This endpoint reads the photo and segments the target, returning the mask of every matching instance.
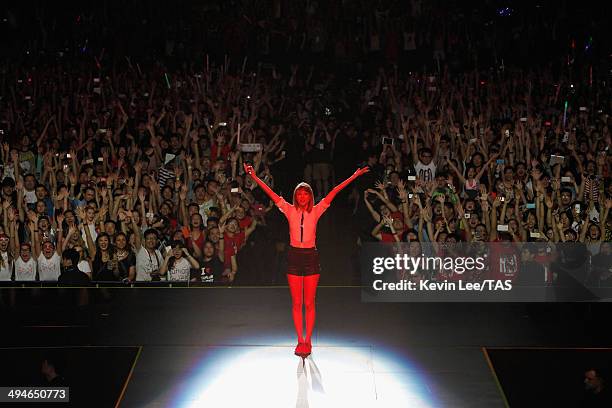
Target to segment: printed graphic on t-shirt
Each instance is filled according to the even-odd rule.
[[[168,281],[174,281],[187,282],[189,279],[191,266],[188,260],[184,258],[177,260],[172,267],[168,269]]]
[[[202,268],[201,269],[201,281],[205,283],[213,283],[214,281],[213,268],[210,266],[206,266]]]
[[[55,252],[52,257],[48,259],[41,253],[38,259],[39,279],[42,281],[57,281],[61,272],[61,257]]]
[[[432,162],[426,165],[419,161],[415,166],[415,169],[419,179],[425,182],[431,181],[435,178],[436,167],[434,163]]]
[[[20,257],[15,262],[15,281],[36,281],[36,263],[32,258],[28,262],[24,262]]]

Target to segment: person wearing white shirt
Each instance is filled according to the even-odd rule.
[[[158,243],[158,234],[156,230],[152,229],[146,230],[144,234],[144,243],[142,244],[142,239],[140,235],[140,230],[132,218],[134,235],[134,245],[137,251],[136,260],[136,281],[145,281],[160,280],[160,269],[162,265],[163,258],[160,251],[157,249]]]
[[[17,233],[17,226],[15,212],[6,209],[5,214],[10,222],[8,227],[10,234],[10,240],[13,246],[13,254],[19,254],[19,256],[14,262],[14,281],[37,281],[37,265],[36,261],[32,256],[32,247],[28,242],[20,243],[19,236]],[[37,223],[32,219],[28,222],[29,236],[34,237],[38,235]]]
[[[10,240],[8,236],[3,233],[0,236],[0,281],[8,281],[12,280],[13,266],[13,259],[9,249]]]
[[[89,251],[93,250],[93,248],[90,248],[90,244],[87,237],[87,233],[86,229],[88,229],[91,237],[91,242],[95,243],[97,238],[96,223],[95,224],[96,215],[96,211],[94,207],[90,206],[80,207],[77,209],[77,213],[81,222],[80,227],[81,231],[81,235],[86,244]]]
[[[31,247],[29,243],[24,243],[20,245],[19,250],[20,255],[15,261],[15,281],[37,281],[37,263],[31,255]]]
[[[31,174],[26,174],[24,177],[23,188],[24,196],[24,200],[27,205],[35,204],[38,200],[35,189],[36,187],[36,178]]]
[[[63,236],[61,226],[64,219],[63,215],[57,215],[57,221],[60,227],[57,231],[57,246],[50,240],[43,241],[42,244],[39,240],[38,234],[33,234],[34,255],[38,263],[38,273],[40,281],[57,281],[61,272],[61,250],[63,243]]]
[[[413,153],[414,167],[418,178],[422,181],[426,182],[434,180],[436,175],[436,165],[432,158],[433,154],[431,149],[427,148],[422,148],[418,155],[415,150]],[[416,142],[414,148],[412,149],[416,149]]]
[[[170,245],[172,249],[166,256],[160,270],[160,275],[167,275],[168,281],[181,282],[189,282],[190,274],[191,269],[199,269],[199,262],[191,256],[181,241],[173,241]]]
[[[57,281],[61,272],[61,258],[59,254],[55,249],[55,245],[51,241],[43,242],[42,249],[37,257],[39,278],[40,281]]]

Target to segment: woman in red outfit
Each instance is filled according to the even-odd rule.
[[[292,314],[298,339],[295,354],[305,359],[311,352],[311,336],[313,331],[315,319],[315,300],[316,290],[319,279],[319,257],[316,247],[316,226],[319,218],[330,205],[335,196],[356,178],[369,171],[368,167],[358,169],[353,175],[333,189],[328,195],[315,205],[312,189],[307,183],[299,183],[294,191],[292,204],[290,204],[271,190],[255,173],[252,166],[245,164],[245,171],[265,192],[288,220],[290,237],[290,247],[288,253],[288,265],[287,276],[292,299]],[[303,322],[302,309],[305,305],[306,337],[303,333]]]

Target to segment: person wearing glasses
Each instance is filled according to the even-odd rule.
[[[413,153],[413,159],[415,163],[415,170],[418,178],[425,182],[431,181],[435,178],[436,170],[436,165],[432,158],[433,154],[431,149],[427,148],[421,148],[417,156],[416,149]]]
[[[50,237],[49,237],[41,243],[38,235],[33,235],[33,241],[34,257],[37,261],[38,267],[38,272],[40,281],[57,281],[61,272],[61,249],[63,246],[63,236],[61,226],[64,220],[64,216],[58,213],[57,218],[59,229],[57,229],[57,246]]]
[[[14,266],[15,269],[14,274],[14,281],[37,281],[39,280],[37,268],[37,263],[35,259],[32,255],[32,247],[30,243],[26,242],[20,242],[18,237],[16,224],[13,222],[12,226],[13,230],[11,236],[15,238],[14,243],[15,247],[14,251],[20,255],[15,261]],[[30,236],[35,240],[36,234],[38,234],[37,224],[31,220],[27,225],[28,227]]]
[[[136,281],[157,281],[161,280],[159,271],[161,267],[164,258],[162,256],[158,248],[158,232],[154,229],[147,229],[144,233],[144,241],[140,236],[140,232],[137,226],[133,226],[134,232],[135,233],[134,237],[136,252]]]
[[[37,265],[36,260],[32,256],[32,252],[30,243],[23,243],[19,245],[19,256],[15,262],[15,281],[38,281],[37,270]]]
[[[421,181],[426,182],[434,180],[436,173],[436,165],[433,159],[433,153],[432,149],[425,147],[419,148],[416,135],[413,136],[411,145],[413,164],[414,162],[414,168],[417,176]],[[410,137],[409,133],[405,131],[404,135],[408,141]]]

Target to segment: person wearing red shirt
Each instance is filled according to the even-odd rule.
[[[255,229],[257,225],[256,221],[252,222],[250,226],[244,230],[241,230],[237,218],[230,217],[226,223],[225,232],[223,236],[225,248],[224,251],[224,266],[226,270],[231,268],[231,257],[237,255],[238,251],[245,243],[248,238]]]
[[[186,244],[186,248],[193,253],[196,257],[200,257],[204,250],[204,244],[207,238],[206,234],[206,230],[204,230],[202,216],[197,212],[191,215],[191,220],[190,227],[185,226],[182,230],[182,235],[185,240]]]
[[[253,218],[249,215],[248,215],[243,207],[238,207],[235,211],[235,217],[238,221],[239,223],[240,229],[245,229],[249,227],[252,223],[253,222]]]
[[[400,242],[402,235],[404,231],[404,224],[402,218],[395,218],[383,216],[378,224],[374,228],[370,234],[379,241],[387,243]]]
[[[211,162],[217,161],[217,158],[227,159],[228,156],[232,149],[232,146],[234,138],[233,136],[230,143],[226,143],[225,133],[224,131],[220,131],[216,138],[216,142],[213,140],[211,140],[211,151],[210,158]]]
[[[521,264],[520,252],[515,243],[511,242],[511,238],[505,234],[500,239],[491,244],[489,256],[489,278],[498,281],[503,281],[507,280],[514,281],[518,278],[520,270],[520,262]]]
[[[319,256],[316,247],[316,229],[318,220],[327,209],[337,194],[359,176],[368,172],[368,167],[360,168],[350,177],[337,186],[315,205],[312,188],[306,182],[299,183],[294,190],[292,205],[276,194],[256,175],[252,166],[244,164],[245,171],[263,190],[285,216],[289,223],[290,246],[288,253],[288,265],[287,276],[292,299],[292,314],[298,341],[294,353],[304,359],[311,354],[312,347],[311,340],[315,319],[315,300],[316,290],[320,275]],[[302,309],[305,305],[306,337],[303,333],[303,318]]]

